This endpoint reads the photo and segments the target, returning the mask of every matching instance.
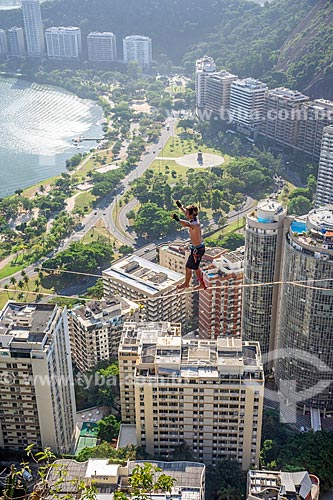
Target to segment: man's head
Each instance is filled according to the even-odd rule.
[[[188,219],[193,220],[198,214],[198,210],[197,206],[193,205],[188,205],[185,210],[185,214]]]

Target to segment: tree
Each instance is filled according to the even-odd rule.
[[[162,469],[148,462],[147,462],[142,465],[137,465],[133,470],[129,482],[131,488],[130,497],[134,500],[149,500],[154,492],[159,492],[170,493],[176,480],[170,476],[163,473]],[[114,495],[116,500],[127,500],[129,497],[122,492],[116,491]]]
[[[288,214],[301,215],[307,214],[311,209],[311,204],[309,200],[309,199],[304,196],[301,195],[296,197],[289,202],[287,207],[288,209]]]
[[[114,415],[110,415],[103,418],[103,419],[98,422],[98,438],[104,441],[110,442],[115,438],[118,436],[120,428],[120,423],[116,418]]]

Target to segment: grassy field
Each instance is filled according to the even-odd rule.
[[[11,285],[7,291],[0,291],[0,309],[3,308],[6,303],[9,299],[22,302],[34,302],[38,293],[47,293],[51,294],[54,293],[54,287],[46,288],[41,285],[36,286],[36,280],[39,278],[36,276],[31,278],[28,283],[22,290],[14,292],[10,290],[12,289],[19,290],[17,284]],[[24,294],[23,298],[19,298],[21,292]],[[16,280],[19,281],[19,278]]]
[[[17,272],[22,270],[30,264],[25,260],[23,260],[23,256],[19,255],[17,259],[14,256],[12,260],[2,268],[0,270],[0,279],[2,279],[8,277]]]
[[[240,221],[235,221],[230,224],[226,227],[216,232],[210,236],[209,237],[210,240],[216,241],[221,238],[244,227],[245,227],[246,221],[245,217],[243,217],[238,220]]]
[[[85,209],[85,207],[88,207],[88,209],[92,209],[93,205],[93,203],[96,199],[97,198],[88,191],[86,191],[81,193],[75,198],[75,209]]]

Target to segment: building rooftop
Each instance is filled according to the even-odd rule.
[[[248,497],[252,499],[256,498],[264,500],[268,498],[272,500],[318,500],[319,494],[319,481],[317,477],[304,471],[290,473],[289,472],[258,470],[249,470],[247,479]]]
[[[315,257],[333,261],[333,205],[327,205],[310,211],[306,218],[306,223],[299,221],[292,221],[290,228],[290,234],[289,238],[290,242],[296,250],[301,250]],[[303,231],[295,231],[295,227],[298,223],[299,227],[303,227]]]
[[[248,90],[252,91],[253,90],[266,89],[268,88],[267,84],[259,80],[249,77],[251,78],[239,79],[235,80],[232,84],[232,88],[236,86],[245,89],[243,90]]]
[[[309,100],[309,97],[296,90],[292,90],[287,88],[281,87],[277,88],[271,89],[269,91],[269,96],[272,97],[276,97],[298,102],[303,102]]]
[[[122,297],[114,297],[99,301],[92,301],[88,302],[84,305],[75,306],[70,312],[70,314],[75,314],[87,327],[91,325],[94,326],[101,324],[117,322],[116,321],[118,317],[131,311],[139,309],[139,305],[136,303]]]
[[[152,297],[161,293],[169,288],[174,286],[183,280],[183,275],[168,269],[136,255],[132,255],[117,262],[108,269],[103,271],[103,277],[107,279],[109,277],[114,279],[136,289],[145,295],[152,296]]]
[[[196,71],[213,72],[217,71],[216,70],[216,65],[213,58],[206,55],[196,61]]]
[[[63,497],[69,494],[75,499],[79,499],[81,496],[80,486],[79,482],[83,480],[89,486],[93,480],[97,489],[97,498],[108,500],[112,500],[114,497],[113,492],[121,485],[124,489],[128,488],[128,479],[131,475],[135,467],[148,462],[146,461],[129,461],[125,467],[118,464],[109,464],[109,459],[89,459],[88,461],[79,463],[73,460],[62,459],[54,462],[55,466],[49,470],[47,478],[51,490],[57,487],[57,495],[49,494],[45,500],[52,500]],[[203,497],[203,493],[205,482],[205,465],[200,463],[192,462],[162,462],[152,461],[151,463],[162,470],[156,473],[157,478],[160,474],[166,474],[172,477],[176,480],[170,496],[169,494],[161,493],[155,493],[151,498],[155,500],[201,500]],[[62,471],[63,482],[59,485],[59,471]]]
[[[117,443],[117,449],[132,445],[137,446],[136,424],[121,424]]]
[[[187,378],[191,377],[218,378],[220,373],[231,372],[262,372],[262,365],[260,349],[258,342],[243,342],[239,339],[234,337],[226,337],[214,339],[188,338],[181,337],[180,328],[164,330],[161,336],[160,331],[154,327],[150,330],[135,323],[126,323],[121,340],[119,352],[125,354],[129,351],[137,352],[138,358],[136,376],[162,376],[167,373]],[[129,336],[129,328],[131,328]]]
[[[118,477],[119,473],[119,469],[120,465],[116,464],[109,463],[109,459],[89,459],[86,469],[85,474],[85,478],[93,478],[103,476],[114,477]]]
[[[55,304],[36,304],[38,303],[25,304],[13,302],[8,302],[0,314],[0,345],[9,344],[13,339],[17,342],[28,342],[34,344],[44,344],[44,338],[48,331],[50,323],[57,308]]]

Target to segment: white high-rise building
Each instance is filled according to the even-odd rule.
[[[82,48],[80,27],[50,27],[45,31],[47,54],[49,58],[66,59],[78,59],[81,53]]]
[[[326,204],[333,204],[333,124],[324,128],[320,156],[317,185],[316,196],[316,206],[319,207]]]
[[[0,58],[6,57],[8,50],[6,32],[6,31],[2,29],[0,29]]]
[[[149,67],[152,61],[152,39],[146,36],[134,35],[124,37],[123,42],[123,60],[125,64],[133,61],[139,64],[144,67]]]
[[[27,53],[28,57],[41,57],[44,55],[45,49],[41,9],[39,0],[22,0],[22,8],[26,41],[27,49]]]
[[[200,108],[205,106],[206,102],[206,84],[205,79],[211,74],[216,72],[216,65],[213,58],[208,56],[204,56],[204,57],[196,61],[195,80],[196,104],[196,106]]]
[[[27,304],[8,302],[0,314],[0,448],[22,450],[29,444],[35,443],[38,448],[49,447],[57,453],[70,453],[76,424],[76,412],[70,346],[66,311],[56,305],[31,303]]]
[[[19,27],[12,27],[7,30],[8,53],[8,57],[23,57],[26,53],[25,41],[24,36],[24,32],[23,28]]]
[[[87,35],[88,59],[89,61],[104,62],[112,62],[117,60],[116,37],[113,33],[109,32],[92,32]]]
[[[240,132],[251,133],[262,122],[265,104],[265,95],[268,89],[267,85],[261,81],[250,78],[236,80],[231,83],[230,96],[230,119],[237,127]]]

